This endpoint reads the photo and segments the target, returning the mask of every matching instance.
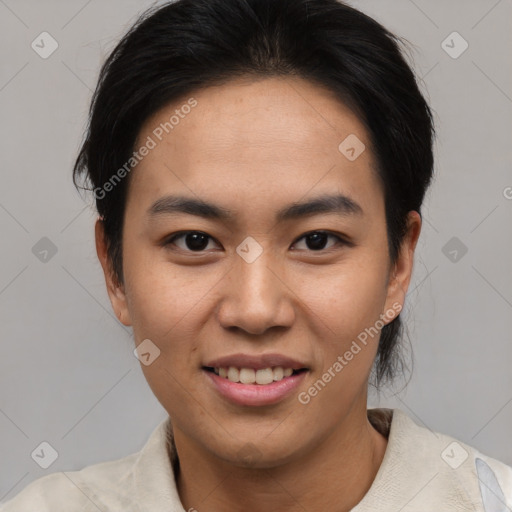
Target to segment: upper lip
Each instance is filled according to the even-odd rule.
[[[296,370],[307,368],[305,364],[284,355],[273,353],[256,355],[242,354],[236,354],[220,357],[208,362],[203,366],[213,368],[223,368],[230,367],[242,368],[263,369],[271,367],[278,367],[289,368]]]

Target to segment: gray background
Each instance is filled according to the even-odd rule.
[[[94,212],[75,190],[71,181],[71,169],[85,125],[88,105],[101,63],[124,31],[151,2],[127,0],[18,1],[0,0],[2,55],[0,73],[1,139],[0,224],[0,324],[1,334],[0,387],[0,502],[12,497],[33,480],[50,472],[78,469],[97,462],[119,458],[140,449],[155,426],[167,416],[148,387],[134,355],[130,330],[121,325],[112,313],[94,246],[93,232]],[[412,57],[436,116],[438,139],[436,146],[436,179],[425,203],[424,222],[405,314],[415,359],[414,374],[407,389],[393,396],[392,390],[371,398],[370,406],[400,407],[419,423],[455,437],[512,466],[512,198],[511,145],[512,103],[511,43],[512,37],[512,0],[434,1],[418,0],[362,1],[351,3],[411,42],[415,48]],[[29,455],[44,440],[57,449],[59,457],[48,470],[41,469]],[[30,45],[43,30],[49,32],[60,44],[48,59],[41,58]],[[455,60],[440,45],[455,30],[469,43],[469,48]],[[51,240],[58,251],[43,258],[36,245],[44,236]],[[461,49],[459,40],[450,45]],[[461,257],[463,245],[469,250]]]

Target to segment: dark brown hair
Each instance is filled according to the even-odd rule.
[[[391,263],[395,262],[406,231],[407,212],[414,210],[420,212],[425,193],[432,179],[434,126],[431,111],[419,89],[413,72],[403,56],[399,44],[404,42],[370,17],[338,0],[179,0],[147,10],[120,41],[104,63],[92,101],[86,135],[74,167],[74,184],[83,173],[91,190],[95,190],[96,208],[103,219],[108,252],[115,278],[123,284],[122,236],[124,213],[129,179],[119,180],[106,194],[104,186],[132,156],[136,139],[143,122],[162,107],[199,89],[245,75],[266,76],[296,75],[328,88],[355,111],[366,127],[371,141],[385,198],[387,231]],[[375,366],[376,383],[390,379],[404,366],[397,347],[402,327],[400,315],[382,329]]]

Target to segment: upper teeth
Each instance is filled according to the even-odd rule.
[[[284,368],[279,366],[273,368],[269,367],[264,369],[260,369],[256,370],[251,368],[221,367],[214,368],[214,372],[221,377],[226,378],[235,383],[252,384],[258,384],[262,385],[269,384],[275,381],[279,381],[293,374],[293,368]]]

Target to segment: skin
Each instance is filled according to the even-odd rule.
[[[368,491],[382,462],[388,441],[372,427],[367,418],[367,382],[377,349],[378,337],[374,337],[307,405],[299,403],[297,394],[308,389],[349,348],[353,340],[395,304],[403,306],[412,271],[414,251],[422,227],[418,212],[409,212],[409,228],[396,264],[391,266],[388,253],[383,191],[376,174],[368,134],[358,117],[328,91],[297,77],[234,81],[194,93],[198,105],[131,171],[123,231],[124,284],[116,284],[107,255],[101,221],[96,223],[96,245],[113,308],[122,324],[133,327],[136,345],[148,338],[162,351],[151,365],[140,365],[151,389],[171,418],[180,464],[177,486],[185,511],[193,507],[199,511],[258,511],[351,510]],[[215,390],[201,368],[210,359],[237,353],[258,355],[271,352],[287,355],[307,364],[309,370],[297,393],[274,405],[246,408],[230,403]],[[288,204],[331,193],[347,194],[363,208],[363,215],[342,216],[328,212],[276,224],[274,213]],[[229,223],[182,213],[150,219],[146,210],[165,194],[178,194],[214,203],[234,212]],[[141,127],[137,148],[189,98],[159,110]],[[202,252],[193,251],[183,237],[168,245],[163,244],[177,231],[201,231],[210,237]],[[355,134],[367,147],[355,161],[349,161],[337,148],[349,134]],[[253,263],[246,263],[235,250],[248,235],[256,239],[264,251]],[[325,247],[317,251],[304,235],[314,230],[327,230],[352,244],[347,246],[333,237],[326,238]],[[248,449],[256,452],[252,462],[243,459]]]

